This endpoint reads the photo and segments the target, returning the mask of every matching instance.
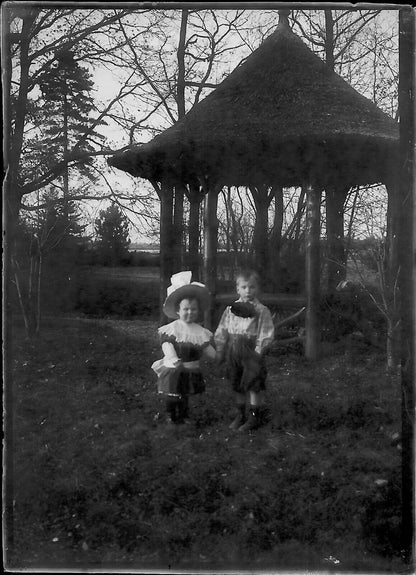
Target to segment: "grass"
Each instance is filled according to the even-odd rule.
[[[151,319],[133,321],[48,319],[38,340],[29,344],[17,321],[9,353],[13,369],[14,403],[14,503],[13,542],[6,561],[8,569],[84,569],[88,568],[165,569],[284,569],[391,572],[406,571],[400,555],[400,452],[389,438],[400,426],[400,396],[398,382],[384,374],[384,359],[376,353],[354,349],[352,358],[339,351],[313,364],[298,356],[281,354],[268,357],[269,377],[267,400],[272,409],[273,419],[266,427],[243,436],[227,429],[234,410],[231,393],[221,371],[206,365],[207,393],[191,399],[193,425],[169,429],[165,424],[163,399],[157,395],[150,364],[161,355],[156,336],[157,323]]]

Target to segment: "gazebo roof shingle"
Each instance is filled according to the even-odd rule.
[[[170,175],[185,180],[194,175],[208,175],[222,184],[243,185],[259,182],[298,185],[312,177],[323,185],[335,179],[351,185],[381,182],[390,177],[396,154],[398,139],[398,124],[369,100],[360,94],[334,72],[285,25],[280,22],[278,28],[209,95],[190,110],[181,120],[147,143],[110,158],[109,164],[137,176],[159,180]]]

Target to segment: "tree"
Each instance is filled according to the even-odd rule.
[[[89,167],[92,159],[87,155],[94,152],[93,142],[102,141],[105,137],[96,130],[96,123],[90,114],[94,109],[94,103],[90,93],[93,87],[93,83],[89,71],[75,60],[73,51],[64,48],[59,50],[56,55],[56,60],[51,67],[40,74],[38,80],[39,87],[42,93],[44,104],[38,112],[38,117],[42,118],[44,127],[41,140],[36,133],[34,150],[43,151],[43,162],[47,167],[56,162],[56,158],[61,158],[65,165],[62,188],[65,208],[70,196],[69,173],[69,166],[66,160],[70,151],[75,149],[81,154],[86,155],[86,161],[76,166],[79,173],[94,181],[96,178]],[[44,145],[47,138],[47,146]]]
[[[127,217],[122,212],[117,204],[113,204],[105,210],[100,210],[100,217],[96,219],[95,228],[97,239],[96,245],[102,262],[105,265],[114,266],[119,265],[125,261],[128,251],[128,247],[130,243],[129,236],[129,225]]]
[[[80,202],[92,199],[118,198],[129,202],[128,208],[133,212],[144,203],[141,217],[146,218],[151,211],[149,207],[149,193],[132,195],[115,189],[106,176],[107,168],[100,165],[100,156],[113,153],[106,140],[99,136],[99,129],[111,115],[116,105],[140,86],[140,79],[136,76],[128,79],[108,102],[102,104],[97,97],[92,98],[88,91],[92,86],[87,68],[80,66],[81,61],[91,70],[92,63],[105,63],[113,58],[124,41],[120,33],[120,21],[132,15],[132,10],[90,10],[67,8],[43,8],[39,6],[10,4],[2,5],[4,68],[5,136],[5,197],[6,219],[5,232],[6,288],[9,296],[14,288],[12,281],[21,270],[12,269],[19,262],[14,253],[16,233],[26,217],[48,207],[40,198],[50,186],[61,192],[51,202],[60,203],[62,199]],[[85,184],[85,174],[89,183],[93,174],[101,179],[92,187]],[[138,32],[144,35],[155,11],[147,11],[150,20]],[[136,15],[147,12],[138,10]],[[50,138],[45,143],[45,134]]]
[[[72,202],[57,201],[57,194],[56,190],[49,190],[45,195],[42,201],[43,207],[38,210],[30,217],[21,218],[16,235],[16,248],[13,255],[14,282],[27,333],[32,336],[39,333],[43,298],[47,295],[48,306],[57,305],[56,298],[58,294],[61,308],[69,288],[68,281],[70,275],[74,276],[74,269],[79,259],[80,252],[85,242],[83,235],[84,228],[79,222],[80,216]]]
[[[112,60],[117,60],[117,52],[125,42],[120,33],[120,22],[130,17],[133,11],[129,9],[104,10],[100,9],[47,8],[9,3],[2,6],[3,24],[3,47],[6,65],[4,72],[5,114],[5,160],[7,171],[5,184],[7,215],[7,238],[9,248],[13,243],[13,232],[17,225],[19,213],[23,209],[34,209],[33,194],[58,181],[70,169],[82,169],[87,162],[90,170],[101,176],[107,191],[101,185],[92,190],[77,192],[72,195],[73,200],[119,197],[131,200],[131,196],[113,190],[98,161],[101,156],[114,153],[106,141],[93,136],[105,120],[113,118],[115,108],[129,94],[133,94],[140,86],[140,77],[133,74],[121,85],[117,93],[103,105],[96,96],[93,101],[94,113],[89,113],[89,123],[82,121],[78,133],[73,130],[73,138],[66,154],[50,155],[49,161],[45,163],[45,155],[39,152],[39,136],[36,150],[36,136],[43,131],[46,115],[42,112],[48,104],[42,96],[40,87],[48,76],[50,82],[54,70],[71,67],[76,69],[81,61],[90,66],[98,63],[105,65]],[[156,11],[136,10],[135,15],[145,14],[149,16],[137,34],[143,34],[154,23]],[[65,62],[67,54],[73,54],[72,62]],[[140,205],[140,195],[135,202]]]

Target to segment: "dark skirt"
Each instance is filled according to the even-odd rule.
[[[228,346],[226,356],[226,374],[231,383],[233,391],[243,394],[251,391],[257,393],[266,389],[267,370],[265,364],[264,358],[254,352],[254,342],[248,339],[244,337],[233,338]]]
[[[172,369],[159,376],[158,381],[158,392],[170,396],[175,396],[192,395],[202,393],[205,391],[205,383],[201,371],[196,371],[181,369],[172,370]]]

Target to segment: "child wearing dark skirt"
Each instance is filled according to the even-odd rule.
[[[187,423],[189,419],[189,396],[205,392],[205,383],[200,366],[200,360],[204,357],[215,360],[215,350],[213,346],[213,334],[197,323],[201,312],[209,307],[209,293],[205,285],[195,282],[191,282],[191,272],[180,272],[171,277],[172,284],[168,289],[168,295],[163,307],[164,313],[174,321],[159,328],[158,332],[164,357],[153,364],[152,368],[158,376],[158,392],[166,396],[167,423],[178,424]]]
[[[227,377],[234,392],[237,410],[237,415],[230,425],[230,429],[241,431],[249,431],[260,427],[268,419],[268,411],[264,404],[264,392],[266,388],[266,382],[267,372],[264,355],[274,338],[274,326],[272,317],[269,309],[258,301],[259,285],[259,276],[254,270],[243,270],[236,275],[236,289],[239,299],[230,306],[226,308],[216,329],[214,337],[218,363],[225,361]],[[248,412],[245,407],[249,399]]]

